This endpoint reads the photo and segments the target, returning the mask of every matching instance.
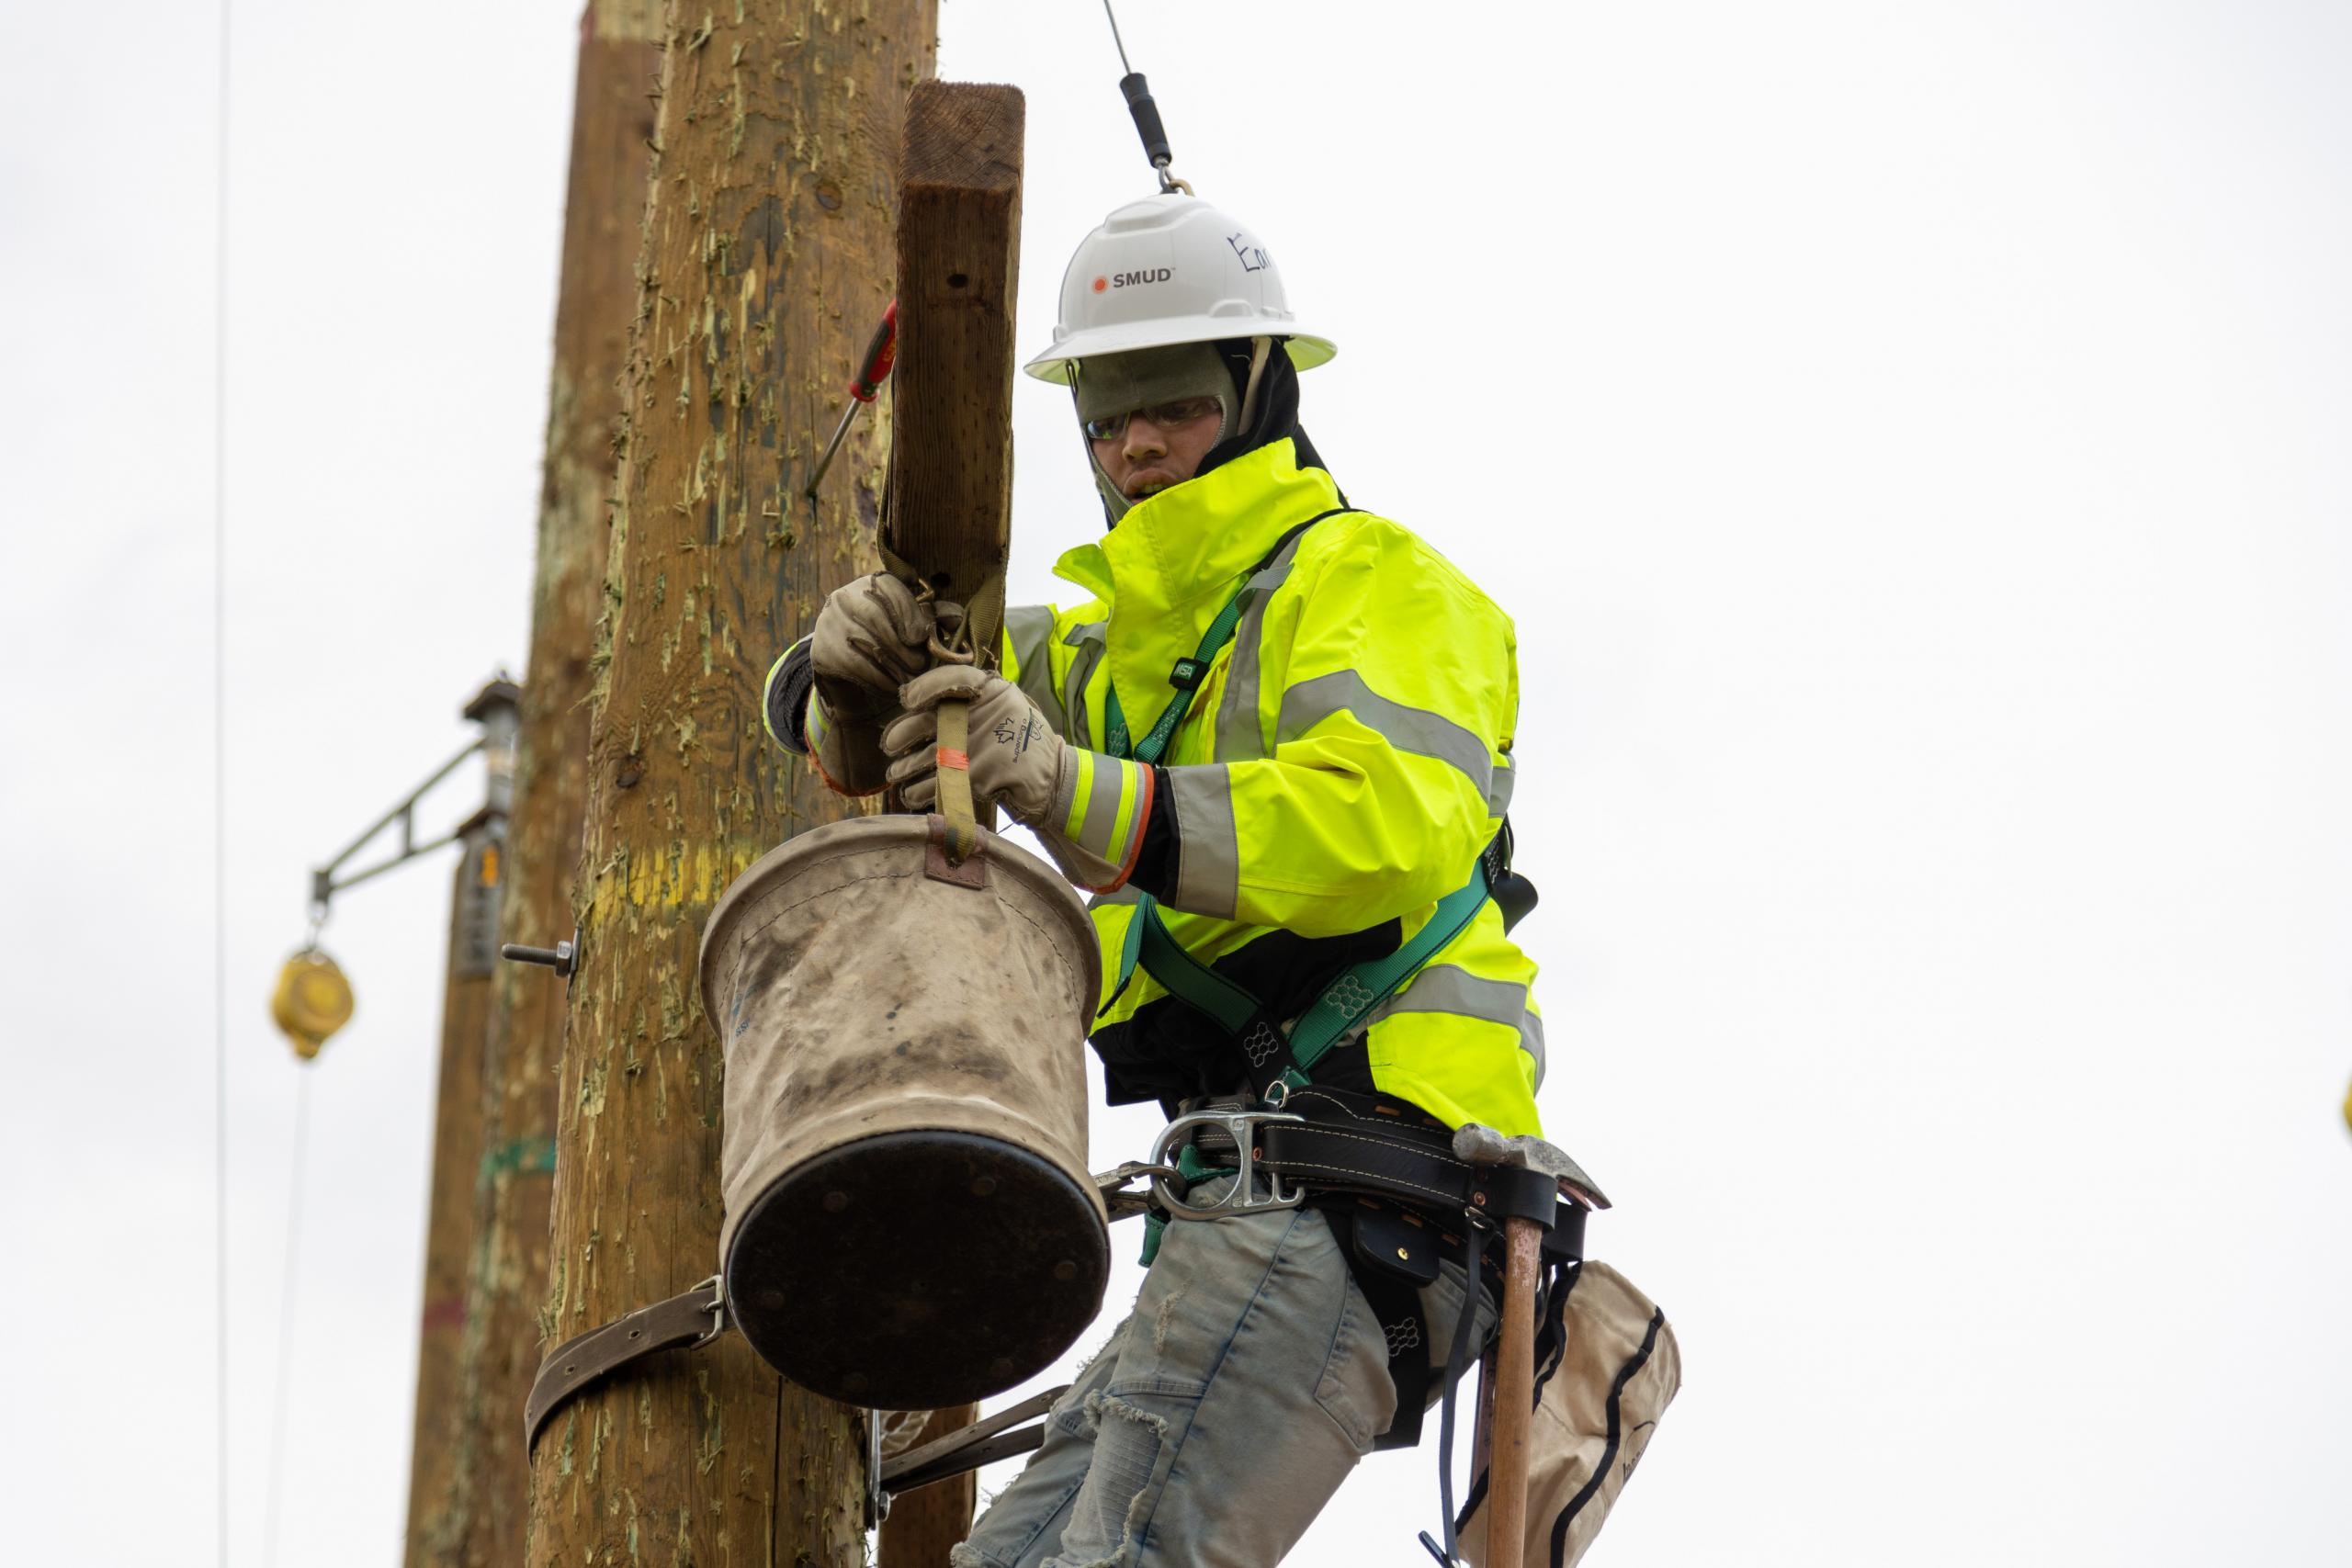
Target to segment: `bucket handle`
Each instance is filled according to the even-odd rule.
[[[937,810],[928,818],[929,836],[925,870],[931,878],[977,889],[986,884],[978,854],[981,840],[969,776],[969,701],[958,698],[943,701],[936,708],[935,769]],[[936,602],[936,584],[918,579],[916,600],[919,604],[938,604],[939,614],[952,617],[952,626],[942,625],[930,638],[929,649],[938,663],[975,664],[983,662],[969,644],[971,623],[967,608]],[[942,642],[941,631],[948,632],[948,641]]]
[[[925,874],[933,879],[975,889],[985,886],[985,869],[980,854],[980,839],[968,771],[968,703],[959,698],[942,702],[937,708],[937,811],[928,816],[929,840],[925,858]]]

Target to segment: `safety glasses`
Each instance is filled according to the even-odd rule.
[[[1203,418],[1218,415],[1221,412],[1218,400],[1213,396],[1200,396],[1153,405],[1117,415],[1082,421],[1082,428],[1089,440],[1100,442],[1115,439],[1125,434],[1130,421],[1139,416],[1163,429],[1187,424]]]

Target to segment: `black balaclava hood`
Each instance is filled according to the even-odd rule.
[[[1326,467],[1299,423],[1299,376],[1283,340],[1275,338],[1264,361],[1254,400],[1245,404],[1245,423],[1235,434],[1213,446],[1204,457],[1198,472],[1206,473],[1228,461],[1288,437],[1295,442],[1299,467]],[[1216,345],[1239,394],[1247,397],[1255,343],[1251,338],[1220,340]]]
[[[1294,441],[1297,466],[1328,468],[1299,423],[1299,376],[1283,339],[1272,340],[1259,376],[1254,399],[1250,397],[1250,374],[1257,339],[1237,338],[1217,341],[1214,345],[1233,385],[1233,406],[1243,410],[1240,427],[1208,449],[1193,477],[1199,477],[1236,458],[1286,438]],[[1115,528],[1127,505],[1114,506],[1089,447],[1089,467],[1098,474],[1098,488],[1102,488],[1107,527]]]

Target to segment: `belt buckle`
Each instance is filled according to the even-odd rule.
[[[1236,1144],[1237,1173],[1233,1187],[1225,1198],[1214,1203],[1188,1203],[1173,1193],[1165,1175],[1153,1176],[1154,1196],[1171,1216],[1187,1219],[1212,1219],[1229,1215],[1295,1209],[1304,1201],[1305,1191],[1296,1188],[1285,1188],[1280,1174],[1269,1173],[1270,1193],[1265,1200],[1257,1199],[1254,1189],[1253,1128],[1272,1122],[1302,1122],[1304,1116],[1276,1110],[1239,1110],[1195,1112],[1177,1117],[1161,1131],[1149,1156],[1152,1166],[1172,1168],[1181,1147],[1199,1127],[1215,1124],[1224,1129]]]

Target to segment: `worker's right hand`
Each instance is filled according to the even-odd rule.
[[[1151,766],[1066,744],[1034,702],[1012,682],[969,666],[943,666],[910,681],[899,693],[905,713],[882,730],[882,749],[892,758],[887,775],[909,806],[928,809],[937,799],[937,708],[947,700],[969,703],[966,762],[974,796],[999,805],[1036,832],[1040,843],[1069,880],[1092,893],[1114,892],[1132,874],[1147,835],[1156,783]]]
[[[1035,827],[1050,814],[1057,796],[1065,745],[1030,698],[1013,682],[967,665],[944,665],[909,682],[899,694],[906,712],[883,728],[880,744],[891,760],[887,776],[910,808],[933,809],[936,799],[938,705],[953,698],[969,703],[967,763],[974,797],[1001,806],[1022,823]]]
[[[888,573],[876,573],[850,581],[828,596],[818,617],[810,641],[810,665],[817,697],[834,718],[871,723],[896,707],[899,688],[932,663],[928,647],[936,628],[932,607],[919,603],[907,584]]]

